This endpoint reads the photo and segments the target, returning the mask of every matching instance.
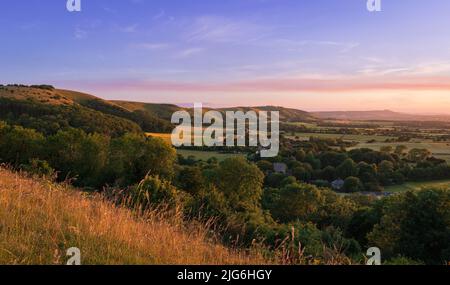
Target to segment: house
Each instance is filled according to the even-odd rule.
[[[339,178],[340,179],[337,179],[331,182],[331,185],[334,190],[341,190],[343,187],[345,183],[345,181]]]
[[[274,163],[273,166],[275,172],[278,173],[286,174],[287,172],[287,165],[284,163]]]

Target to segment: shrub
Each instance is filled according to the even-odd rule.
[[[363,187],[359,178],[351,176],[347,178],[346,177],[345,182],[343,188],[345,192],[349,193],[353,193],[361,191],[363,188]]]
[[[179,206],[180,198],[177,189],[168,181],[160,178],[158,175],[154,176],[149,175],[144,178],[140,183],[133,187],[131,189],[130,195],[132,206],[138,208],[145,210],[153,207],[157,207],[161,205],[166,205],[172,208]]]
[[[47,161],[38,159],[31,159],[31,161],[27,164],[21,166],[22,170],[30,174],[35,175],[42,177],[51,178],[55,176],[55,170],[51,167]]]

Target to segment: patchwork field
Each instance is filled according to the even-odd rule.
[[[367,148],[379,151],[383,146],[391,146],[395,148],[398,145],[402,145],[407,146],[408,150],[416,148],[422,149],[424,148],[430,150],[435,157],[446,160],[446,161],[450,162],[450,142],[434,142],[430,140],[425,140],[413,139],[409,142],[384,142],[388,139],[392,139],[393,137],[374,135],[347,135],[327,133],[295,133],[295,135],[289,134],[286,137],[299,140],[309,140],[310,137],[341,139],[347,141],[352,141],[358,143],[356,146],[349,148],[349,150],[359,148]]]

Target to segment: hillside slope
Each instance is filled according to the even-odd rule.
[[[126,132],[139,132],[143,131],[152,132],[171,132],[172,126],[168,121],[160,119],[146,111],[130,111],[120,106],[106,100],[87,94],[74,91],[55,89],[50,86],[30,86],[16,85],[14,86],[0,86],[0,120],[5,120],[9,123],[37,129],[42,132],[47,133],[54,132],[61,128],[68,127],[80,128],[89,133],[94,132],[102,133],[115,136],[120,135]]]
[[[4,169],[0,168],[0,264],[64,264],[67,259],[64,252],[71,247],[78,247],[81,251],[81,264],[261,264],[265,261],[258,257],[251,257],[231,250],[207,240],[206,229],[198,225],[188,229],[169,221],[160,219],[157,212],[150,213],[145,221],[136,217],[127,209],[114,206],[97,195],[85,195],[73,188],[36,179],[27,178]]]

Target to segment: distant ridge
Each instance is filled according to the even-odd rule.
[[[375,110],[371,111],[334,111],[312,112],[311,114],[318,118],[323,119],[351,120],[368,120],[373,121],[377,120],[386,121],[450,121],[450,115],[418,115],[396,112],[389,110]]]

